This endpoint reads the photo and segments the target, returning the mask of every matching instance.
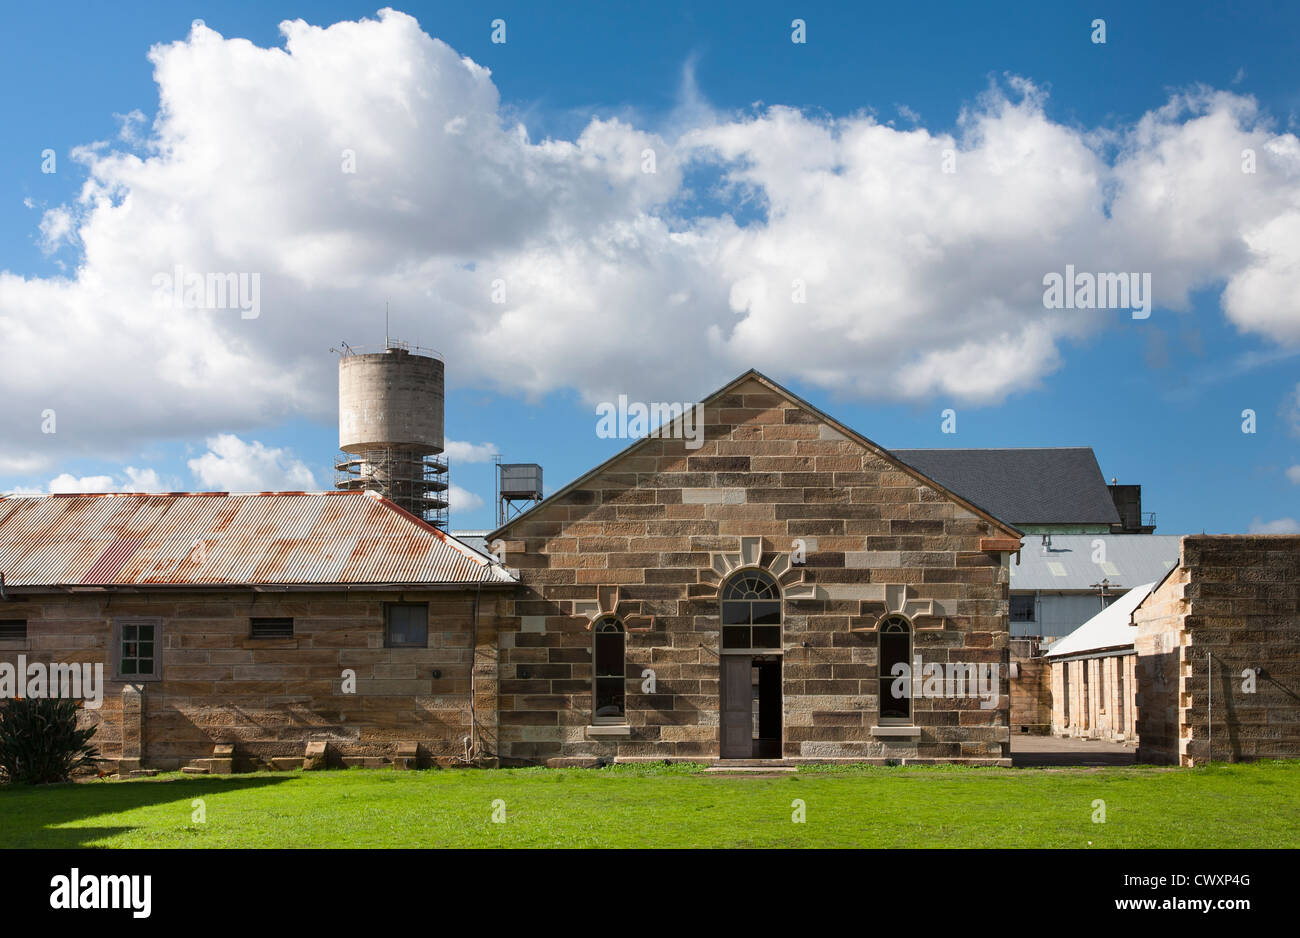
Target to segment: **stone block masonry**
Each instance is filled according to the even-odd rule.
[[[1050,668],[1046,659],[1040,655],[1036,639],[1010,639],[1010,664],[1018,670],[1018,676],[1012,678],[1010,685],[1010,716],[1011,732],[1032,735],[1047,735],[1051,734],[1052,712],[1052,694]]]
[[[495,657],[471,646],[475,593],[469,590],[435,591],[262,592],[233,588],[224,590],[32,595],[17,604],[28,624],[26,641],[0,644],[0,660],[14,661],[21,652],[30,661],[103,663],[106,677],[114,675],[112,624],[115,617],[157,616],[161,623],[162,679],[133,682],[107,681],[101,709],[83,711],[81,720],[98,725],[94,742],[109,761],[167,769],[214,756],[214,747],[234,744],[238,765],[269,764],[271,759],[303,758],[309,741],[325,741],[341,756],[395,758],[401,743],[418,743],[425,760],[442,765],[460,764],[466,756],[465,738],[480,735],[471,731],[471,711],[495,737]],[[385,648],[384,603],[428,602],[427,648]],[[250,617],[292,617],[292,638],[251,638]],[[479,598],[479,641],[494,643],[497,596],[485,590]],[[476,670],[476,706],[471,707],[471,667]],[[355,677],[355,693],[346,693],[344,671]]]
[[[720,589],[731,570],[757,566],[777,576],[783,590],[780,656],[781,757],[791,761],[910,761],[1009,764],[1008,589],[1007,544],[1018,546],[1014,533],[905,469],[892,458],[762,380],[751,377],[704,402],[704,443],[695,450],[672,438],[649,438],[498,533],[506,541],[507,563],[519,569],[524,588],[507,605],[501,623],[499,749],[504,764],[593,764],[599,760],[712,759],[720,753]],[[976,699],[914,699],[914,726],[886,734],[880,725],[878,620],[895,611],[913,621],[914,652],[926,662],[997,664],[1001,682],[996,706],[984,709]],[[593,721],[593,618],[612,614],[626,625],[626,727],[606,728]]]
[[[1213,761],[1244,761],[1267,758],[1292,759],[1300,757],[1300,536],[1202,535],[1182,539],[1179,567],[1133,612],[1137,628],[1139,761],[1191,765]]]

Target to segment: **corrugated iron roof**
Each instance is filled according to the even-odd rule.
[[[364,492],[313,493],[287,492],[239,494],[205,493],[58,495],[0,499],[0,568],[6,587],[397,584],[442,585],[515,582],[513,577],[481,554],[375,494]]]
[[[1161,579],[1178,563],[1181,537],[1176,535],[1132,534],[1091,534],[1073,535],[1052,534],[1046,547],[1041,535],[1029,535],[1024,538],[1018,564],[1012,559],[1010,585],[1011,591],[1085,591],[1105,579],[1118,588],[1129,589],[1139,584]]]

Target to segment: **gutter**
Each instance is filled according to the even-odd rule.
[[[126,584],[84,585],[57,584],[8,587],[3,594],[4,600],[12,599],[11,594],[37,594],[60,593],[75,595],[93,594],[168,592],[234,592],[249,591],[259,593],[349,592],[383,592],[416,591],[435,592],[490,588],[513,589],[520,585],[518,581],[486,580],[458,583],[391,583],[261,584],[232,583],[186,584]]]
[[[1103,649],[1093,649],[1086,652],[1068,653],[1053,657],[1050,653],[1044,656],[1051,663],[1086,660],[1109,657],[1119,657],[1137,654],[1135,645],[1131,643],[1123,645],[1109,646]]]

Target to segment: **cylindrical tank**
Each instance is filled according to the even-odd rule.
[[[339,359],[339,446],[344,452],[359,453],[380,448],[399,448],[422,454],[441,453],[444,448],[444,363],[439,359],[411,353],[405,349],[389,348],[385,352],[349,355]]]

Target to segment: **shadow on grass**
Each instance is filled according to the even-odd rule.
[[[262,776],[243,778],[215,777],[75,783],[61,785],[0,787],[0,848],[74,849],[92,847],[91,842],[136,830],[131,826],[108,827],[65,826],[91,817],[114,814],[172,802],[184,802],[184,819],[189,820],[190,803],[195,799],[278,784],[296,777],[287,775],[282,777]]]

